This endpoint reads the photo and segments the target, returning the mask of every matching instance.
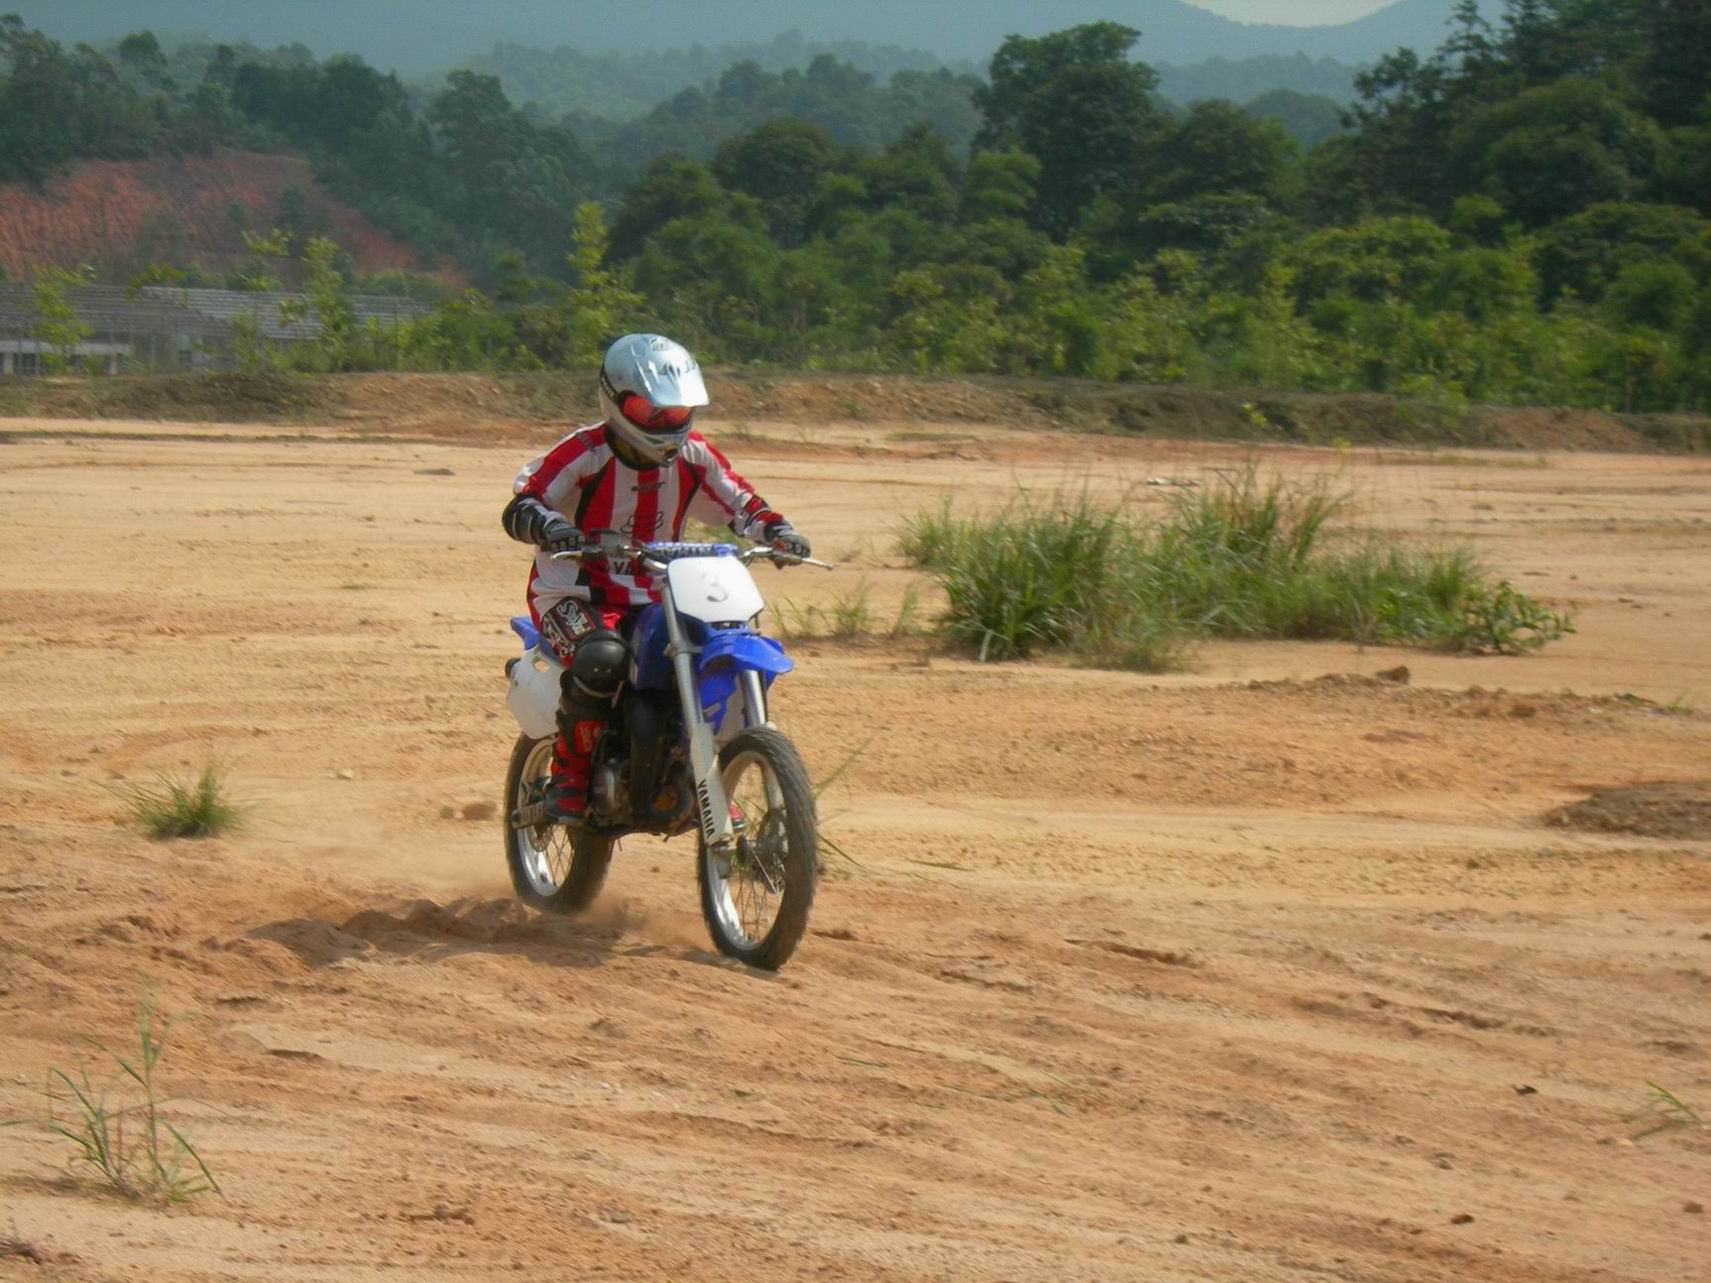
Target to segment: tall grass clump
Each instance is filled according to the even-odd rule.
[[[152,784],[130,786],[119,793],[133,820],[156,840],[215,837],[235,826],[243,816],[242,808],[228,796],[222,769],[210,762],[194,780],[185,780],[158,773]]]
[[[899,544],[913,563],[934,573],[948,600],[945,633],[986,660],[1016,659],[1049,648],[1101,666],[1157,671],[1180,666],[1193,641],[1207,637],[1337,639],[1468,652],[1522,653],[1573,631],[1571,621],[1487,573],[1466,549],[1416,546],[1337,524],[1351,500],[1320,482],[1265,478],[1251,469],[1174,497],[1163,519],[1148,520],[1121,504],[1099,504],[1086,494],[1038,499],[1021,494],[1002,510],[983,516],[961,517],[947,504],[906,521]]]
[[[97,1084],[86,1063],[73,1070],[52,1068],[42,1092],[47,1110],[41,1118],[8,1121],[5,1126],[37,1124],[65,1141],[71,1149],[70,1166],[87,1171],[120,1195],[133,1199],[157,1198],[174,1204],[208,1191],[219,1192],[219,1185],[205,1161],[182,1131],[163,1116],[163,1108],[172,1102],[160,1094],[155,1072],[167,1046],[172,1021],[158,1014],[152,995],[145,991],[139,1000],[136,1019],[137,1050],[126,1055],[95,1045],[116,1069],[112,1079]],[[130,1100],[115,1100],[116,1092],[128,1085]]]
[[[950,604],[944,627],[951,640],[972,648],[983,661],[1023,658],[1043,649],[1064,649],[1079,654],[1120,656],[1124,666],[1158,670],[1177,666],[1184,641],[1174,616],[1156,609],[1160,604],[1135,575],[1134,568],[1147,551],[1148,535],[1117,508],[1103,507],[1085,493],[1038,500],[1023,494],[1000,512],[984,517],[960,517],[948,504],[906,521],[901,540],[906,557],[934,573]]]

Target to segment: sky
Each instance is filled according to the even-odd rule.
[[[146,26],[167,37],[195,32],[220,40],[248,38],[265,47],[301,40],[319,54],[358,51],[377,66],[416,76],[454,65],[505,40],[548,49],[561,43],[592,51],[617,48],[629,53],[733,40],[769,40],[795,27],[815,39],[853,38],[926,50],[946,58],[984,63],[1007,34],[1034,36],[1079,23],[1114,18],[1143,30],[1138,55],[1156,63],[1193,64],[1214,56],[1241,58],[1260,54],[1328,56],[1348,64],[1369,61],[1399,44],[1436,47],[1453,0],[1407,0],[1392,22],[1350,33],[1338,25],[1385,7],[1385,0],[1189,0],[1039,0],[820,0],[421,0],[0,0],[0,14],[14,9],[57,40],[101,43]],[[1276,26],[1234,27],[1232,21]]]
[[[1298,25],[1335,24],[1354,20],[1376,11],[1391,0],[1188,0],[1199,7],[1241,22]]]

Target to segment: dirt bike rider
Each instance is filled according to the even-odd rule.
[[[736,534],[802,557],[810,555],[810,543],[765,502],[693,426],[694,410],[710,403],[700,367],[686,348],[658,334],[630,334],[614,342],[605,354],[598,383],[603,421],[572,433],[520,470],[501,520],[508,536],[538,548],[528,588],[529,611],[542,635],[567,665],[562,684],[548,800],[549,815],[557,822],[578,822],[587,809],[591,755],[628,669],[630,625],[654,596],[652,578],[625,561],[553,560],[552,553],[598,547],[600,533],[617,532],[638,542],[679,539],[687,517],[727,526]]]

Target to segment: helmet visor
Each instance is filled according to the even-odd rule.
[[[619,401],[619,408],[626,418],[638,427],[650,432],[671,433],[680,430],[689,423],[694,413],[694,406],[656,406],[644,396],[634,393],[626,393]]]

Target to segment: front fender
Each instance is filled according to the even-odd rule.
[[[767,687],[777,677],[792,670],[794,665],[779,642],[748,630],[712,631],[697,656],[697,692],[704,715],[716,734],[721,734],[731,699],[738,693],[740,674],[745,671],[757,671]]]
[[[794,665],[778,641],[748,630],[711,631],[697,659],[699,671],[705,673],[726,661],[736,669],[753,669],[770,678],[792,671]]]

